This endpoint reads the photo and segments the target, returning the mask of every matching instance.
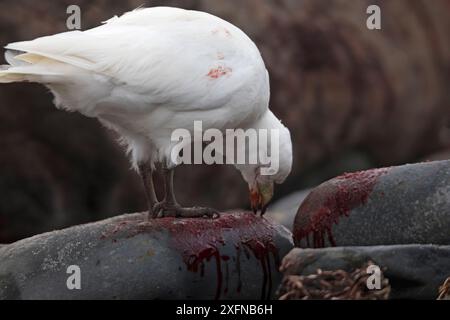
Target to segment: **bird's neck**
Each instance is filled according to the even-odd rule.
[[[256,163],[248,162],[244,164],[236,164],[237,168],[248,182],[254,180],[258,168],[264,168],[264,175],[270,175],[275,174],[279,171],[280,161],[283,162],[282,156],[284,156],[285,142],[290,140],[290,135],[288,130],[274,114],[268,109],[265,114],[251,125],[250,125],[248,129],[255,129],[258,137],[258,143],[256,148],[248,143],[245,144],[245,152],[247,159],[257,159]]]
[[[284,128],[284,126],[280,121],[272,112],[270,109],[267,109],[265,113],[257,120],[251,125],[252,128],[259,129],[271,130],[272,129],[279,129],[277,130]]]

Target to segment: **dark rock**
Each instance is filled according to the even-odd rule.
[[[279,259],[292,249],[291,233],[283,227],[251,213],[223,213],[219,219],[179,219],[169,218],[148,220],[145,212],[121,216],[98,222],[43,234],[0,247],[0,299],[265,299],[272,298],[280,282]],[[81,290],[69,290],[65,284],[69,276],[66,272],[69,265],[78,265],[81,271]]]
[[[289,195],[285,197],[270,205],[265,216],[269,217],[274,220],[286,227],[288,230],[292,230],[295,217],[298,210],[298,206],[302,203],[307,196],[311,190],[302,190]]]
[[[346,174],[326,182],[314,189],[301,205],[295,220],[294,231],[294,243],[300,247],[320,247],[332,245],[343,246],[408,244],[431,244],[450,245],[450,161],[440,161],[407,165]]]
[[[371,261],[383,270],[383,274],[389,281],[391,288],[390,298],[395,299],[411,298],[416,299],[437,299],[439,287],[450,274],[450,246],[422,245],[396,245],[394,246],[350,247],[311,249],[303,249],[297,248],[291,251],[283,260],[281,269],[288,275],[307,275],[315,273],[317,269],[326,270],[336,270],[341,269],[349,272]],[[281,291],[287,289],[281,287]]]
[[[324,164],[317,166],[313,169],[308,170],[308,172],[299,178],[302,184],[309,186],[316,186],[322,182],[335,177],[337,172],[341,173],[343,172],[369,169],[375,167],[366,156],[358,152],[348,152],[328,160]],[[292,231],[293,227],[293,223],[298,210],[299,205],[305,200],[311,190],[310,188],[304,188],[299,191],[297,191],[274,201],[274,203],[270,205],[267,211],[267,215],[283,225],[287,228]],[[277,190],[289,190],[289,183],[277,186]]]
[[[377,1],[383,11],[382,32],[368,30],[365,23],[367,7],[375,1],[308,0],[296,1],[226,0],[132,0],[110,1],[103,0],[29,1],[1,0],[3,7],[9,10],[0,10],[0,41],[2,46],[8,43],[66,31],[67,5],[80,5],[82,30],[93,27],[116,14],[137,8],[145,2],[146,6],[166,5],[206,11],[227,19],[248,33],[261,50],[271,77],[271,108],[291,130],[294,144],[294,170],[286,183],[276,189],[276,196],[281,197],[308,186],[307,182],[314,181],[313,185],[322,182],[322,165],[350,150],[359,150],[375,161],[375,166],[403,163],[447,147],[450,140],[441,138],[443,126],[450,113],[448,82],[450,59],[450,37],[449,0],[413,0]],[[25,83],[0,86],[0,184],[0,192],[5,200],[0,202],[0,242],[10,242],[39,233],[89,221],[99,220],[120,212],[132,212],[145,209],[145,197],[138,179],[130,169],[124,154],[97,121],[54,109],[51,96],[44,87]],[[180,201],[184,204],[199,204],[225,208],[248,206],[247,187],[236,170],[227,166],[187,166],[176,173]],[[218,188],[213,188],[207,183],[213,174]],[[326,175],[336,176],[343,171],[332,171]],[[24,226],[24,220],[33,222]]]

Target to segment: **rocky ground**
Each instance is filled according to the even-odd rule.
[[[432,154],[433,159],[450,146],[449,119],[450,22],[448,15],[450,4],[447,0],[411,0],[379,1],[383,14],[383,32],[368,31],[365,24],[367,6],[374,3],[370,0],[245,0],[115,0],[65,0],[57,1],[1,0],[6,10],[0,11],[0,45],[66,31],[67,7],[76,3],[82,10],[82,29],[88,29],[111,17],[144,4],[148,6],[167,5],[206,11],[224,18],[242,28],[256,43],[261,50],[271,77],[271,109],[291,130],[294,146],[294,170],[286,183],[276,189],[275,198],[280,199],[299,190],[314,186],[343,172],[418,161]],[[43,232],[106,218],[125,212],[136,212],[145,209],[145,199],[138,177],[132,172],[125,156],[115,142],[115,136],[100,126],[95,120],[57,110],[52,103],[52,97],[44,87],[27,83],[0,86],[0,242],[11,242]],[[213,206],[222,210],[248,206],[247,187],[234,168],[226,166],[187,166],[178,170],[175,178],[180,199],[183,204]],[[213,188],[207,183],[212,175],[217,186]],[[449,158],[441,154],[440,159]]]
[[[306,294],[302,291],[307,282],[308,276],[315,274],[319,270],[349,273],[371,262],[380,267],[390,287],[389,298],[434,299],[438,297],[446,297],[448,289],[448,281],[444,284],[450,273],[450,160],[430,162],[345,174],[324,183],[312,190],[300,206],[293,227],[293,235],[296,248],[284,258],[282,269],[286,276],[279,294],[285,298],[327,298],[334,290],[323,285],[316,295]],[[360,298],[379,298],[366,291],[361,293]],[[351,285],[345,287],[351,291]]]
[[[98,222],[43,234],[0,247],[0,299],[276,299],[447,299],[449,290],[450,260],[450,160],[356,172],[335,178],[313,189],[303,201],[294,220],[293,233],[272,218],[262,218],[244,211],[222,213],[219,219],[179,219],[169,218],[149,220],[145,213],[124,215]],[[72,265],[80,267],[82,290],[67,290],[67,268]],[[372,274],[368,269],[375,266],[380,271],[379,288],[367,287]],[[279,211],[291,209],[280,206]]]
[[[439,295],[439,288],[450,274],[450,246],[443,246],[431,245],[399,245],[377,246],[343,247],[316,249],[301,249],[297,248],[292,251],[284,258],[282,269],[288,279],[293,275],[306,276],[316,273],[318,269],[326,271],[350,273],[363,267],[362,275],[368,277],[367,264],[371,262],[381,268],[382,274],[390,288],[389,293],[381,297],[385,299],[436,299]],[[319,287],[321,292],[312,298],[320,299],[327,299],[326,295],[336,290],[334,287]],[[366,292],[367,296],[361,295],[361,298],[376,298],[377,290],[368,290],[366,280],[360,291]],[[280,296],[290,291],[293,298],[299,298],[294,294],[299,290],[295,288],[288,288],[286,281],[280,289]],[[305,294],[306,299],[311,297]],[[373,297],[369,294],[373,292]],[[343,297],[352,298],[351,296]]]
[[[293,247],[291,232],[279,225],[258,217],[252,213],[242,212],[223,213],[219,219],[179,219],[167,218],[149,221],[146,213],[125,215],[98,222],[43,234],[0,247],[0,299],[230,299],[273,299],[282,277],[279,268],[281,260]],[[71,265],[79,266],[81,277],[81,290],[68,290],[66,283],[69,276],[66,272]]]

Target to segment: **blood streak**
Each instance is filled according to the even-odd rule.
[[[217,79],[228,74],[232,72],[232,69],[227,67],[219,66],[219,67],[211,69],[207,75],[209,78],[213,79]]]
[[[297,246],[302,246],[302,240],[305,240],[307,248],[311,245],[316,248],[325,246],[325,236],[332,246],[336,246],[335,240],[332,234],[332,225],[338,223],[340,217],[348,216],[353,209],[365,204],[369,197],[380,176],[388,172],[388,168],[382,168],[352,173],[348,173],[326,182],[314,189],[308,196],[299,208],[294,224],[294,241]],[[312,244],[310,241],[310,236],[312,236]]]
[[[261,300],[270,299],[272,288],[272,278],[270,262],[270,255],[267,254],[267,251],[271,252],[275,260],[276,268],[281,264],[279,262],[278,251],[275,246],[271,243],[263,243],[258,240],[253,239],[245,243],[245,246],[249,248],[254,254],[256,258],[259,262],[261,266],[263,273],[263,280],[261,296]]]
[[[230,259],[230,247],[235,249],[236,254],[232,260],[236,262],[234,271],[237,276],[236,293],[242,292],[241,268],[242,250],[248,259],[255,258],[261,266],[262,276],[262,289],[261,298],[265,299],[269,298],[272,290],[272,279],[270,258],[273,257],[276,271],[279,265],[278,250],[274,242],[275,229],[268,221],[257,216],[252,213],[227,213],[222,215],[217,219],[187,219],[167,218],[148,220],[138,215],[134,215],[130,218],[118,219],[116,224],[111,227],[109,231],[103,233],[102,239],[113,237],[113,241],[121,237],[129,238],[147,232],[169,232],[169,244],[180,253],[188,271],[204,276],[206,272],[205,265],[210,262],[214,261],[217,282],[216,287],[215,298],[219,299],[221,295],[229,293],[231,288],[229,284],[230,277],[228,266]],[[219,252],[226,247],[228,248],[226,255]]]

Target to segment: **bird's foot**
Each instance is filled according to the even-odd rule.
[[[185,208],[177,204],[168,204],[163,201],[158,203],[152,208],[150,217],[155,218],[169,217],[184,218],[202,218],[204,217],[209,218],[218,218],[220,214],[217,210],[210,208],[199,207]]]

